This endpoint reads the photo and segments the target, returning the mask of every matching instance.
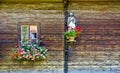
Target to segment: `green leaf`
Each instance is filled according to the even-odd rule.
[[[20,60],[20,56],[17,56],[17,60]]]

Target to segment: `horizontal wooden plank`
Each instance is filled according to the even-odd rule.
[[[117,20],[116,20],[112,19],[114,20],[110,19],[111,20],[107,19],[109,20],[103,19],[98,19],[98,20],[90,18],[91,19],[83,19],[85,20],[81,19],[78,21],[77,22],[78,25],[84,25],[89,24],[93,25],[91,24],[95,25],[96,23],[96,27],[98,25],[103,25],[101,24],[106,25],[104,24],[109,25],[119,25],[120,23],[119,19]]]
[[[17,3],[13,3],[15,4],[9,3],[10,4],[4,3],[0,4],[0,8],[5,9],[13,9],[15,12],[16,8],[17,10],[20,9],[26,9],[30,10],[28,9],[37,10],[63,10],[64,8],[64,7],[63,3],[59,3],[61,2],[57,3],[44,3],[30,4]],[[54,7],[54,5],[55,5],[55,6]]]
[[[55,32],[60,31],[64,31],[64,28],[54,27],[54,26],[51,28],[47,27],[45,28],[41,28],[42,32],[43,30],[46,31],[50,31],[48,32],[54,31]]]
[[[43,30],[42,28],[41,32],[44,33],[49,33],[47,32],[52,33],[60,33],[65,31],[61,29],[62,30],[52,29],[47,30],[49,29],[45,30],[46,29]]]
[[[17,42],[12,43],[14,42],[11,43],[7,42],[4,43],[0,43],[0,48],[15,48],[17,44]]]
[[[50,33],[52,32],[47,32],[45,33],[41,32],[41,35],[46,36],[50,36],[48,35],[53,36],[60,36],[64,35],[63,32],[59,32],[55,33],[57,32],[54,32]]]
[[[100,25],[96,25],[92,24],[90,25],[81,25],[82,28],[87,29],[97,29],[95,30],[104,29],[109,29],[107,30],[112,29],[116,29],[120,30],[119,26],[120,28],[120,24],[112,25],[114,24],[103,25],[105,24]]]
[[[111,27],[115,26],[113,27],[119,27],[120,26],[120,22],[119,24],[113,23],[115,24],[104,23],[106,24],[102,23],[94,23],[96,24],[92,23],[93,24],[86,23],[88,24],[78,24],[78,25],[86,27],[84,26],[96,26],[101,27],[99,26],[103,27],[107,27],[106,26]]]
[[[105,29],[101,30],[97,29],[98,30],[92,29],[93,30],[84,29],[84,32],[83,30],[81,34],[84,35],[95,35],[106,36],[104,35],[109,36],[120,36],[120,31],[118,30],[109,30]]]
[[[13,39],[8,40],[10,39],[0,39],[0,43],[3,44],[8,43],[12,43],[17,42],[17,39],[11,40]]]
[[[99,44],[93,44],[95,45],[91,44],[85,45],[83,47],[83,44],[79,44],[78,46],[77,44],[75,50],[86,51],[120,51],[120,45],[109,45],[103,44],[99,45],[101,44],[97,45]]]
[[[63,2],[63,0],[3,0],[0,2],[5,3],[38,3],[45,2],[50,3],[51,2],[55,3],[53,2]]]
[[[4,29],[9,30],[13,30],[13,31],[17,30],[17,25],[13,26],[10,24],[11,25],[6,24],[8,25],[3,24],[1,25],[0,26],[1,26],[0,30],[6,30]]]
[[[3,34],[8,33],[13,34],[17,33],[17,30],[9,30],[5,29],[7,30],[3,29],[5,30],[0,30],[0,34]]]
[[[10,40],[15,39],[17,38],[17,34],[2,34],[2,36],[0,36],[0,39],[9,39],[7,40],[12,39]]]
[[[89,1],[105,1],[103,2],[110,1],[120,1],[118,0],[68,0],[71,2],[77,2],[86,1],[84,2]]]
[[[110,1],[106,2],[102,1],[101,2],[99,1],[89,2],[91,1],[86,2],[88,1],[84,2],[86,1],[81,2],[83,1],[79,2],[70,2],[69,5],[69,10],[72,10],[70,9],[75,10],[87,10],[91,11],[89,10],[94,11],[94,10],[103,11],[115,11],[113,10],[117,11],[120,10],[120,5],[119,7],[120,2],[115,1],[117,2],[113,1],[115,2]]]
[[[63,22],[64,20],[64,15],[62,11],[64,10],[61,10],[61,12],[56,12],[58,11],[54,12],[50,13],[52,12],[44,13],[43,12],[43,16],[41,16],[43,17],[42,21],[45,22],[52,22],[60,20],[59,21],[59,22]],[[46,17],[46,15],[47,15],[47,16]],[[40,18],[41,18],[41,17],[40,17]]]
[[[116,41],[112,40],[80,40],[82,41],[77,40],[77,44],[81,44],[86,45],[87,44],[91,44],[96,45],[94,44],[103,45],[120,45],[120,40],[114,40]]]
[[[64,29],[64,24],[60,23],[62,24],[59,23],[59,24],[52,22],[54,23],[45,23],[40,26],[44,29],[45,28],[59,28]]]
[[[103,19],[108,20],[106,19],[110,20],[108,19],[115,20],[119,20],[120,18],[119,19],[120,15],[119,16],[120,12],[119,11],[115,11],[119,13],[113,13],[105,11],[107,12],[103,11],[105,12],[100,11],[98,12],[94,12],[90,11],[92,12],[75,12],[75,14],[76,18],[80,20],[81,19],[85,20],[83,19],[89,20],[105,20]]]
[[[77,40],[83,41],[87,41],[88,40],[89,41],[94,40],[98,41],[96,40],[102,40],[106,41],[104,40],[109,41],[107,40],[116,41],[114,40],[119,41],[120,39],[120,35],[116,35],[112,34],[114,35],[106,34],[92,34],[88,35],[84,34],[86,35],[83,34],[81,35],[78,37],[77,36]]]
[[[105,36],[99,35],[91,36],[91,37],[87,35],[85,36],[81,36],[77,38],[78,42],[79,40],[83,41],[81,40],[85,41],[89,40],[87,41],[97,40],[95,41],[99,40],[97,41],[101,40],[102,42],[102,40],[107,41],[120,41],[120,36],[111,36],[107,35],[109,36],[105,35],[107,36],[103,35]]]
[[[2,32],[1,30],[0,35],[10,34],[14,35],[18,33],[13,32],[9,33],[11,32]]]
[[[59,21],[58,22],[56,21],[56,22],[46,22],[41,24],[42,27],[45,27],[46,26],[47,27],[47,26],[50,26],[48,27],[49,28],[49,27],[60,27],[63,28],[64,27],[64,23],[63,22],[60,22]],[[59,23],[58,23],[59,22]]]

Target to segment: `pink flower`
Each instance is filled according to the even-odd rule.
[[[29,55],[30,58],[32,58],[32,55]]]
[[[25,51],[21,48],[18,48],[19,53],[20,52],[21,52]]]
[[[26,50],[28,51],[28,54],[30,54],[30,50]]]
[[[38,50],[35,48],[32,50],[35,52]]]
[[[21,52],[20,52],[21,55],[25,53]]]
[[[26,58],[26,55],[23,55],[23,58]]]
[[[31,59],[32,60],[34,60],[35,59],[33,55]]]
[[[20,56],[20,60],[21,59],[24,57]]]
[[[38,53],[34,55],[39,56],[41,55]]]

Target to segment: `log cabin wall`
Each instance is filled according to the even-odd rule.
[[[115,70],[115,71],[119,70],[120,64],[119,66],[120,52],[120,15],[120,2],[117,0],[118,1],[112,0],[70,0],[68,9],[70,13],[72,11],[75,15],[77,19],[77,24],[84,28],[84,30],[81,34],[81,36],[77,38],[77,41],[74,50],[73,54],[69,57],[68,66],[69,70],[71,70],[71,71],[75,69],[80,70]],[[74,73],[74,71],[72,72]],[[77,72],[79,73],[79,71]]]
[[[119,58],[120,52],[119,54],[120,46],[120,20],[119,22],[120,16],[120,4],[119,0],[73,0],[69,0],[69,3],[68,10],[74,12],[77,19],[77,24],[84,28],[85,29],[77,40],[75,47],[75,50],[71,56],[69,57],[68,66],[69,69],[78,69],[83,70],[81,69],[86,69],[93,70],[91,69],[99,70],[97,69],[107,70],[105,69],[112,70],[119,70]],[[41,0],[44,1],[41,3],[28,3],[27,0],[25,0],[21,3],[14,3],[16,2],[10,3],[5,3],[8,1],[13,1],[11,0],[1,0],[3,3],[0,4],[0,50],[2,49],[15,47],[17,43],[18,36],[17,35],[17,29],[18,31],[17,25],[20,23],[40,23],[41,31],[41,36],[40,36],[43,40],[47,48],[51,50],[59,50],[59,51],[49,51],[50,55],[49,59],[45,63],[47,64],[39,64],[41,70],[43,66],[48,69],[48,65],[52,68],[54,67],[58,69],[60,68],[64,69],[64,51],[60,51],[61,50],[63,50],[64,44],[64,34],[63,36],[64,28],[64,9],[63,11],[64,6],[62,1],[58,0],[55,1],[58,1],[53,3],[51,2],[44,2],[45,0]],[[9,66],[11,67],[2,68],[5,70],[9,69],[16,70],[16,68]],[[4,51],[0,51],[0,58],[2,53],[8,53],[6,50]],[[6,64],[7,62],[5,61],[10,61],[9,58],[4,60],[3,60]],[[13,60],[12,64],[16,63]],[[38,1],[36,0],[29,0],[32,1]],[[35,68],[33,66],[33,64],[31,68]],[[18,1],[22,1],[23,0],[16,0]],[[19,69],[23,67],[18,67]],[[50,0],[48,1],[52,1],[54,0]],[[24,2],[25,1],[26,1],[25,5]]]
[[[64,14],[63,7],[64,9],[63,3],[58,0],[51,2],[51,1],[53,0],[49,0],[50,2],[45,2],[44,1],[49,1],[47,0],[39,0],[44,2],[36,2],[34,3],[29,2],[31,1],[38,1],[36,0],[30,0],[26,3],[24,3],[24,1],[26,2],[27,0],[25,0],[24,0],[23,1],[23,3],[15,3],[7,2],[9,3],[3,2],[0,5],[0,66],[1,64],[0,70],[8,71],[15,70],[22,70],[29,69],[31,68],[32,70],[37,69],[44,70],[44,69],[48,70],[53,69],[55,70],[59,68],[63,69],[64,63],[64,33]],[[39,24],[38,29],[39,27],[40,32],[39,33],[39,39],[42,39],[44,44],[45,44],[45,47],[49,50],[48,53],[49,54],[47,58],[48,59],[43,62],[39,61],[40,62],[34,62],[34,64],[30,62],[26,63],[25,62],[23,67],[23,63],[16,61],[12,59],[11,55],[13,52],[13,47],[14,49],[16,44],[17,46],[17,39],[21,38],[20,37],[20,31],[18,31],[19,27],[17,26],[23,24]],[[16,1],[21,1],[23,0],[18,0]],[[7,1],[9,0],[5,0],[3,1]],[[9,1],[13,1],[15,0],[11,0]],[[12,65],[15,64],[16,66]],[[28,73],[30,73],[29,71]],[[6,65],[3,65],[4,64]],[[40,66],[37,66],[38,65]]]
[[[0,14],[0,48],[11,48],[15,47],[16,44],[17,46],[17,42],[20,32],[18,32],[18,24],[24,23],[40,24],[40,26],[38,27],[40,31],[39,34],[40,34],[39,39],[42,39],[44,44],[45,44],[46,48],[48,48],[50,50],[63,50],[64,46],[64,33],[63,35],[64,29],[64,18],[63,7],[63,3],[59,2],[53,3],[49,2],[47,3],[42,2],[44,3],[32,4],[28,4],[20,3],[22,4],[16,3],[12,3],[8,4],[6,3],[2,3],[0,6],[1,7]],[[54,4],[57,4],[55,8],[54,5]],[[52,9],[53,10],[48,10],[48,9]]]
[[[79,38],[77,38],[76,49],[76,50],[85,51],[116,51],[120,50],[120,2],[118,1],[111,0],[113,1],[107,0],[102,1],[104,0],[99,1],[101,0],[94,1],[94,0],[88,2],[87,0],[86,1],[80,0],[70,0],[69,5],[69,11],[70,11],[74,12],[77,19],[77,24],[84,28],[86,30],[84,30]]]
[[[41,38],[45,40],[46,46],[47,46],[51,49],[52,48],[56,49],[56,48],[61,46],[61,44],[63,49],[64,40],[63,42],[64,35],[63,37],[64,25],[64,8],[63,1],[61,0],[49,1],[51,0],[46,1],[42,0],[39,2],[36,1],[38,0],[32,1],[27,1],[18,0],[19,3],[16,2],[18,1],[7,0],[3,0],[5,1],[1,1],[0,8],[1,8],[0,13],[0,19],[1,17],[0,23],[1,27],[0,28],[0,34],[3,36],[0,36],[0,47],[4,47],[4,48],[16,46],[18,37],[17,34],[17,25],[19,22],[40,23],[41,25]],[[104,50],[108,49],[112,50],[119,49],[119,26],[120,4],[119,0],[75,0],[69,0],[69,5],[68,10],[74,12],[76,17],[77,17],[77,23],[83,27],[85,29],[82,34],[80,38],[78,38],[77,49],[82,50],[94,50],[92,49],[99,50]],[[52,45],[52,47],[49,46],[54,43],[57,45]],[[56,4],[55,6],[53,5]],[[58,41],[53,41],[56,40]]]

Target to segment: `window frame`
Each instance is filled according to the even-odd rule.
[[[37,25],[37,40],[40,40],[41,37],[41,25],[40,22],[18,22],[18,27],[17,28],[18,31],[17,31],[17,35],[18,37],[17,37],[18,42],[17,43],[20,44],[21,38],[23,38],[21,37],[21,25]],[[30,30],[30,27],[27,29]],[[30,37],[30,34],[29,34],[29,37]],[[30,33],[30,32],[29,33]]]

